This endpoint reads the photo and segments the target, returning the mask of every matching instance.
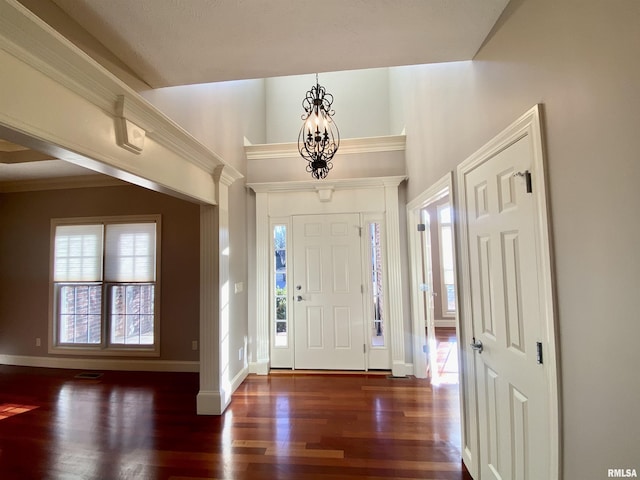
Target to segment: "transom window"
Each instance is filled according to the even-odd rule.
[[[52,348],[100,351],[116,351],[157,352],[158,338],[157,306],[158,240],[159,216],[148,216],[52,221],[53,254],[52,277],[53,281]]]

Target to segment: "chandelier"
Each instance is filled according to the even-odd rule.
[[[316,179],[324,179],[333,167],[332,160],[339,147],[340,140],[338,128],[332,118],[335,112],[331,107],[333,102],[333,95],[327,93],[325,87],[318,84],[318,76],[316,73],[316,85],[309,90],[301,103],[305,112],[302,116],[303,124],[298,137],[298,148],[301,155],[308,163],[305,169]]]

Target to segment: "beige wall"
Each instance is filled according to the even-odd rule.
[[[640,324],[640,256],[638,252],[640,191],[640,2],[633,0],[512,0],[501,25],[477,55],[475,61],[394,69],[391,73],[393,94],[402,99],[407,125],[408,199],[413,199],[535,104],[543,103],[552,230],[556,269],[564,457],[562,469],[566,480],[607,478],[607,468],[640,468],[640,412],[640,383],[638,379]]]
[[[47,356],[50,244],[50,218],[144,214],[162,214],[161,284],[160,325],[161,335],[160,360],[199,361],[198,352],[191,349],[191,341],[199,339],[199,206],[188,202],[132,186],[89,188],[0,194],[0,354],[12,355]],[[42,338],[42,347],[35,347],[35,337]]]

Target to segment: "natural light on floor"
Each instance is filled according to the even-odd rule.
[[[10,417],[36,409],[38,406],[15,404],[6,403],[4,404],[0,404],[0,421]]]

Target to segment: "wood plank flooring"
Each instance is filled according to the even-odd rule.
[[[196,416],[195,402],[198,386],[198,374],[174,373],[105,372],[99,379],[77,379],[77,371],[6,366],[0,365],[0,478],[4,480],[47,479],[158,479],[185,480],[205,479],[262,480],[287,479],[295,480],[412,479],[472,480],[461,464],[458,392],[458,385],[443,385],[432,388],[426,380],[389,378],[384,375],[334,375],[280,374],[267,377],[249,376],[233,396],[232,404],[222,416]]]

